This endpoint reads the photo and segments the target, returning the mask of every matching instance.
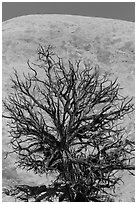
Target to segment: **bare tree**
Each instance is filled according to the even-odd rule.
[[[110,201],[111,196],[110,189],[115,190],[116,185],[122,180],[118,173],[119,171],[128,170],[133,176],[134,164],[134,141],[131,141],[126,134],[123,125],[123,121],[127,115],[133,112],[134,108],[132,100],[127,97],[120,95],[120,87],[117,80],[109,80],[107,74],[101,75],[98,66],[92,67],[79,60],[74,63],[70,60],[64,66],[64,61],[54,53],[51,46],[46,47],[40,46],[38,50],[38,58],[37,63],[27,62],[29,70],[29,74],[23,74],[23,79],[21,79],[16,70],[12,79],[12,92],[3,102],[5,109],[4,117],[8,119],[9,134],[10,134],[13,151],[8,153],[17,153],[17,164],[19,168],[23,168],[27,170],[32,170],[37,174],[51,173],[56,174],[56,179],[50,186],[43,188],[37,186],[37,193],[33,191],[34,187],[26,186],[15,186],[11,191],[11,195],[18,195],[17,197],[23,200],[25,195],[25,199],[33,198],[37,201],[45,200],[52,201],[57,198],[61,201]],[[19,194],[23,191],[23,197]]]

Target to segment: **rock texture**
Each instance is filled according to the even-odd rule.
[[[134,96],[135,89],[134,88],[134,78],[135,44],[135,31],[134,33],[135,26],[133,22],[128,22],[119,20],[85,17],[80,16],[58,15],[30,15],[16,18],[3,22],[3,50],[3,66],[2,70],[3,78],[3,98],[10,92],[10,76],[13,72],[13,66],[20,73],[28,71],[27,68],[27,60],[29,59],[32,61],[36,59],[36,51],[39,45],[52,45],[59,56],[67,59],[71,58],[72,60],[81,59],[94,66],[94,65],[99,64],[101,73],[108,72],[112,78],[118,77],[118,81],[123,89],[122,92],[123,95]],[[3,187],[12,183],[37,183],[42,184],[49,181],[43,174],[43,177],[36,176],[31,172],[26,173],[26,172],[19,170],[14,167],[15,156],[12,156],[3,162]],[[134,178],[125,173],[124,178],[125,183],[120,185],[118,190],[116,192],[116,201],[134,201]],[[6,121],[3,121],[3,155],[5,155],[6,151],[10,148],[8,143],[9,141],[6,125]],[[127,127],[127,131],[130,136],[134,138],[134,116],[125,121]],[[3,201],[9,201],[8,198],[4,197]]]

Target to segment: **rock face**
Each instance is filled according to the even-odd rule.
[[[95,18],[78,16],[58,15],[30,15],[16,18],[3,22],[3,69],[3,98],[10,92],[10,83],[9,79],[13,72],[13,67],[15,67],[19,73],[27,71],[27,61],[29,58],[32,62],[36,57],[36,51],[39,45],[52,45],[56,53],[61,57],[67,59],[71,58],[73,60],[81,59],[94,66],[94,65],[99,64],[101,73],[108,72],[112,78],[118,77],[118,81],[123,89],[121,94],[135,97],[134,96],[134,70],[135,44],[134,40],[135,34],[134,30],[135,26],[133,22],[129,22],[111,19]],[[125,173],[125,185],[121,185],[117,193],[118,194],[117,201],[133,201],[134,193],[134,179]],[[6,126],[4,120],[3,125],[3,150],[5,153],[8,149],[8,142]],[[127,125],[127,132],[134,138],[134,117],[125,122]],[[17,171],[18,175],[17,182],[23,178],[22,174],[25,174],[24,182],[28,182],[26,174],[22,171],[16,170],[13,167],[13,161],[10,161],[12,171]],[[43,183],[43,178],[39,179],[37,176],[37,180],[34,175],[30,174],[29,181]],[[4,185],[11,182],[11,180],[15,181],[15,175],[9,180],[7,174],[3,174],[4,180]],[[4,161],[4,166],[6,166],[6,161]],[[10,168],[8,162],[7,164],[8,168]],[[126,185],[126,190],[121,190],[125,188]]]

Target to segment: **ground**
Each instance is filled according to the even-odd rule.
[[[3,22],[3,54],[2,81],[3,85],[2,89],[3,93],[3,98],[10,93],[11,84],[9,79],[13,72],[13,66],[20,74],[28,71],[27,64],[27,60],[35,61],[37,56],[36,51],[39,45],[52,45],[56,53],[60,56],[65,59],[71,58],[73,60],[81,59],[93,66],[99,64],[101,75],[105,72],[109,73],[110,78],[114,78],[118,77],[118,82],[123,89],[121,94],[134,97],[135,90],[134,81],[135,74],[134,73],[135,54],[134,29],[135,23],[118,20],[75,16],[59,15],[31,15],[16,18]],[[33,185],[49,183],[52,178],[48,178],[44,175],[40,177],[32,172],[26,172],[15,167],[14,162],[17,160],[15,155],[10,156],[6,160],[4,159],[6,152],[10,149],[8,133],[5,120],[3,120],[3,187],[16,183],[31,184]],[[134,184],[134,177],[128,174],[123,172],[124,176],[123,175],[124,185],[123,183],[117,188],[115,201],[120,201],[133,202],[134,200],[135,189]],[[134,139],[134,117],[131,117],[123,121],[127,128],[127,134]],[[3,201],[13,201],[15,199],[3,196]]]

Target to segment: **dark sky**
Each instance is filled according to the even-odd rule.
[[[12,18],[19,16],[25,15],[36,14],[63,14],[78,15],[96,17],[101,17],[108,18],[125,20],[134,22],[135,20],[135,3],[133,2],[3,2],[2,5],[2,20],[5,21]]]

